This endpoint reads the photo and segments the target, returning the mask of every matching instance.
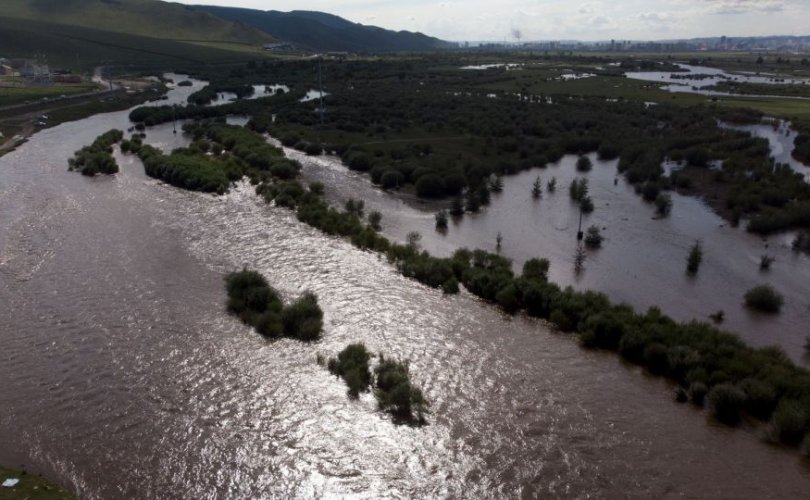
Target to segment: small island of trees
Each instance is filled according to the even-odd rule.
[[[228,298],[227,303],[228,312],[238,317],[246,324],[253,326],[259,334],[267,338],[289,337],[304,341],[314,341],[320,337],[323,323],[323,313],[318,304],[317,298],[312,292],[306,292],[293,302],[285,306],[280,296],[260,273],[244,269],[244,270],[228,274],[225,279]]]
[[[112,155],[112,146],[123,139],[123,131],[113,129],[96,138],[90,146],[86,146],[80,150],[74,153],[74,157],[69,159],[69,171],[77,171],[86,176],[94,176],[98,174],[114,174],[119,172],[119,167],[115,159]]]
[[[327,366],[330,372],[344,379],[348,387],[349,396],[356,399],[361,393],[368,392],[372,387],[380,409],[394,416],[397,422],[424,425],[429,405],[419,388],[411,383],[408,362],[390,359],[381,354],[372,374],[369,362],[372,356],[362,343],[349,345],[334,358],[329,359]]]

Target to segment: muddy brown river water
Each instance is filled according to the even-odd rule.
[[[756,428],[730,429],[713,424],[702,411],[672,402],[672,387],[609,354],[581,350],[571,337],[553,333],[543,322],[507,317],[465,293],[451,298],[403,278],[377,257],[300,224],[289,211],[265,206],[245,183],[221,197],[181,191],[146,178],[137,159],[119,156],[122,172],[114,177],[88,179],[66,171],[66,158],[105,130],[129,126],[126,112],[101,115],[42,131],[0,163],[0,463],[43,472],[87,498],[629,498],[802,498],[810,489],[810,468],[796,454],[763,443]],[[315,353],[331,355],[353,341],[410,360],[413,373],[433,405],[428,427],[396,426],[376,409],[371,396],[350,402],[343,384],[315,363]],[[287,298],[309,288],[319,295],[326,317],[324,339],[311,346],[285,340],[269,344],[224,312],[223,274],[246,265],[263,272]],[[147,132],[150,141],[169,147],[178,140],[166,125]],[[188,88],[170,94],[179,103]],[[567,196],[563,183],[556,196]]]

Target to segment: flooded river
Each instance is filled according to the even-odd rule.
[[[684,64],[676,64],[682,70],[678,72],[666,71],[652,71],[630,72],[625,73],[628,78],[665,84],[662,88],[670,92],[679,92],[692,93],[710,96],[722,96],[751,97],[751,95],[739,94],[717,91],[706,89],[722,82],[729,82],[774,85],[810,85],[810,80],[803,78],[787,78],[776,75],[745,73],[730,73],[717,68]],[[805,99],[800,97],[791,97],[795,99]]]
[[[86,498],[537,498],[801,498],[810,488],[810,469],[796,454],[763,444],[756,429],[734,430],[712,424],[701,411],[672,403],[671,386],[623,364],[613,355],[581,350],[572,338],[551,332],[542,322],[507,317],[466,294],[449,298],[400,276],[377,257],[302,225],[288,211],[265,206],[244,183],[222,197],[180,191],[147,178],[136,158],[119,156],[120,175],[89,179],[67,171],[67,157],[110,127],[127,128],[126,112],[100,115],[40,132],[18,150],[0,158],[0,448],[0,463],[46,473]],[[415,377],[433,406],[425,428],[398,427],[376,409],[370,395],[354,403],[346,397],[345,385],[316,364],[315,353],[331,355],[356,340],[392,355],[410,359]],[[309,288],[319,295],[326,318],[324,340],[309,346],[286,340],[268,343],[224,312],[223,274],[246,265],[263,272],[288,299]],[[554,171],[560,184],[555,201],[548,195],[532,213],[554,220],[553,231],[570,232],[569,210],[555,216],[554,204],[567,202],[565,164]],[[606,219],[608,240],[603,254],[590,257],[582,280],[606,279],[597,264],[618,246],[618,223]],[[568,248],[544,251],[538,241],[537,252],[553,258],[552,279],[566,277]],[[169,147],[176,141],[171,124],[148,130],[147,141]],[[695,214],[678,198],[670,221],[655,221],[667,227]],[[700,280],[713,278],[715,248],[709,247]],[[183,102],[191,89],[172,90],[170,102]],[[520,199],[519,190],[508,181],[504,198]],[[597,204],[594,222],[613,213]],[[508,249],[519,237],[502,228]],[[592,176],[605,175],[611,165],[597,164]],[[636,203],[637,197],[616,195],[615,203]],[[480,221],[468,217],[450,235]],[[386,231],[397,232],[393,217],[385,216]],[[594,181],[594,201],[613,199],[601,194]],[[716,220],[695,223],[695,227],[715,228]],[[638,202],[639,220],[652,211]]]
[[[810,258],[792,251],[793,234],[783,234],[764,239],[746,232],[743,227],[732,228],[698,198],[671,193],[674,205],[670,217],[656,219],[654,205],[645,202],[617,172],[616,161],[604,162],[591,155],[594,167],[587,175],[576,172],[576,156],[568,156],[544,169],[535,169],[504,178],[504,192],[492,195],[491,205],[480,212],[451,222],[447,233],[436,232],[434,214],[443,206],[393,195],[372,186],[367,176],[348,171],[336,158],[312,158],[287,148],[287,154],[303,162],[305,177],[325,183],[328,196],[337,204],[351,197],[365,200],[367,211],[378,210],[383,214],[383,233],[402,242],[411,230],[422,234],[422,247],[436,255],[448,256],[461,247],[497,250],[497,234],[503,237],[501,253],[513,259],[517,273],[528,258],[545,257],[551,261],[550,279],[560,285],[602,291],[618,302],[626,302],[643,311],[656,304],[675,319],[708,321],[710,313],[725,311],[724,327],[739,334],[754,346],[779,345],[798,363],[810,364],[805,345],[810,319]],[[583,229],[595,224],[606,238],[601,249],[588,251],[583,272],[575,272],[579,208],[569,198],[568,185],[577,178],[588,178],[595,211],[583,217]],[[742,298],[747,290],[761,283],[772,284],[786,299],[782,313],[773,317],[745,309]],[[685,273],[687,255],[695,241],[700,241],[705,255],[698,275],[692,278]],[[531,186],[539,175],[545,191],[541,200],[532,199]],[[761,256],[766,254],[776,259],[769,272],[759,270]],[[546,181],[557,178],[556,193],[545,192]]]

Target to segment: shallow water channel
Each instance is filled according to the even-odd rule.
[[[513,259],[517,273],[525,261],[536,256],[551,260],[550,279],[560,285],[602,291],[618,302],[626,302],[642,310],[655,305],[679,320],[709,321],[709,315],[719,310],[726,311],[723,327],[738,333],[753,346],[780,345],[799,363],[810,364],[804,345],[810,316],[810,258],[791,250],[793,235],[788,233],[764,239],[746,232],[743,228],[732,228],[700,199],[672,193],[673,207],[670,217],[656,218],[654,206],[642,200],[616,171],[616,161],[604,162],[591,155],[595,167],[587,174],[576,172],[576,157],[568,156],[544,169],[536,169],[504,178],[504,192],[492,196],[492,204],[480,212],[452,221],[447,233],[436,231],[434,215],[444,204],[422,202],[411,197],[389,193],[373,186],[366,176],[351,172],[332,157],[311,158],[288,148],[286,153],[302,162],[307,179],[323,181],[332,200],[339,204],[351,197],[365,200],[367,212],[378,209],[383,215],[383,233],[402,242],[411,230],[422,234],[422,246],[433,254],[446,256],[461,247],[497,250],[496,239],[499,232],[503,238],[501,253]],[[568,194],[568,186],[576,177],[587,177],[596,211],[583,217],[583,229],[595,224],[606,238],[601,249],[588,251],[583,271],[575,272],[579,210]],[[745,309],[742,297],[749,288],[764,283],[771,284],[785,296],[786,303],[780,315],[768,316]],[[685,272],[687,254],[695,241],[700,241],[705,254],[697,277],[690,277]],[[545,189],[541,200],[532,199],[531,186],[539,175]],[[764,253],[776,259],[769,272],[759,270],[760,258]],[[551,178],[557,178],[557,190],[550,194],[544,186]]]

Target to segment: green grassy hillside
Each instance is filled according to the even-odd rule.
[[[221,19],[205,12],[194,10],[184,5],[154,0],[1,0],[0,5],[0,17],[14,18],[68,25],[153,38],[189,41],[226,42],[239,44],[258,45],[272,41],[272,37],[250,26]]]
[[[279,12],[227,7],[205,6],[194,6],[195,10],[208,13],[240,24],[252,26],[279,39],[313,50],[325,51],[374,52],[418,51],[434,50],[448,47],[448,43],[423,34],[403,31],[393,31],[373,26],[368,26],[352,22],[334,15],[321,12],[305,11]]]
[[[263,56],[258,47],[254,51],[244,50],[228,50],[172,40],[159,39],[74,26],[0,17],[0,57],[17,58],[30,58],[43,53],[51,66],[78,69],[86,69],[101,65],[180,69],[186,67],[197,67],[203,64],[236,63]],[[239,49],[246,46],[231,44]]]

